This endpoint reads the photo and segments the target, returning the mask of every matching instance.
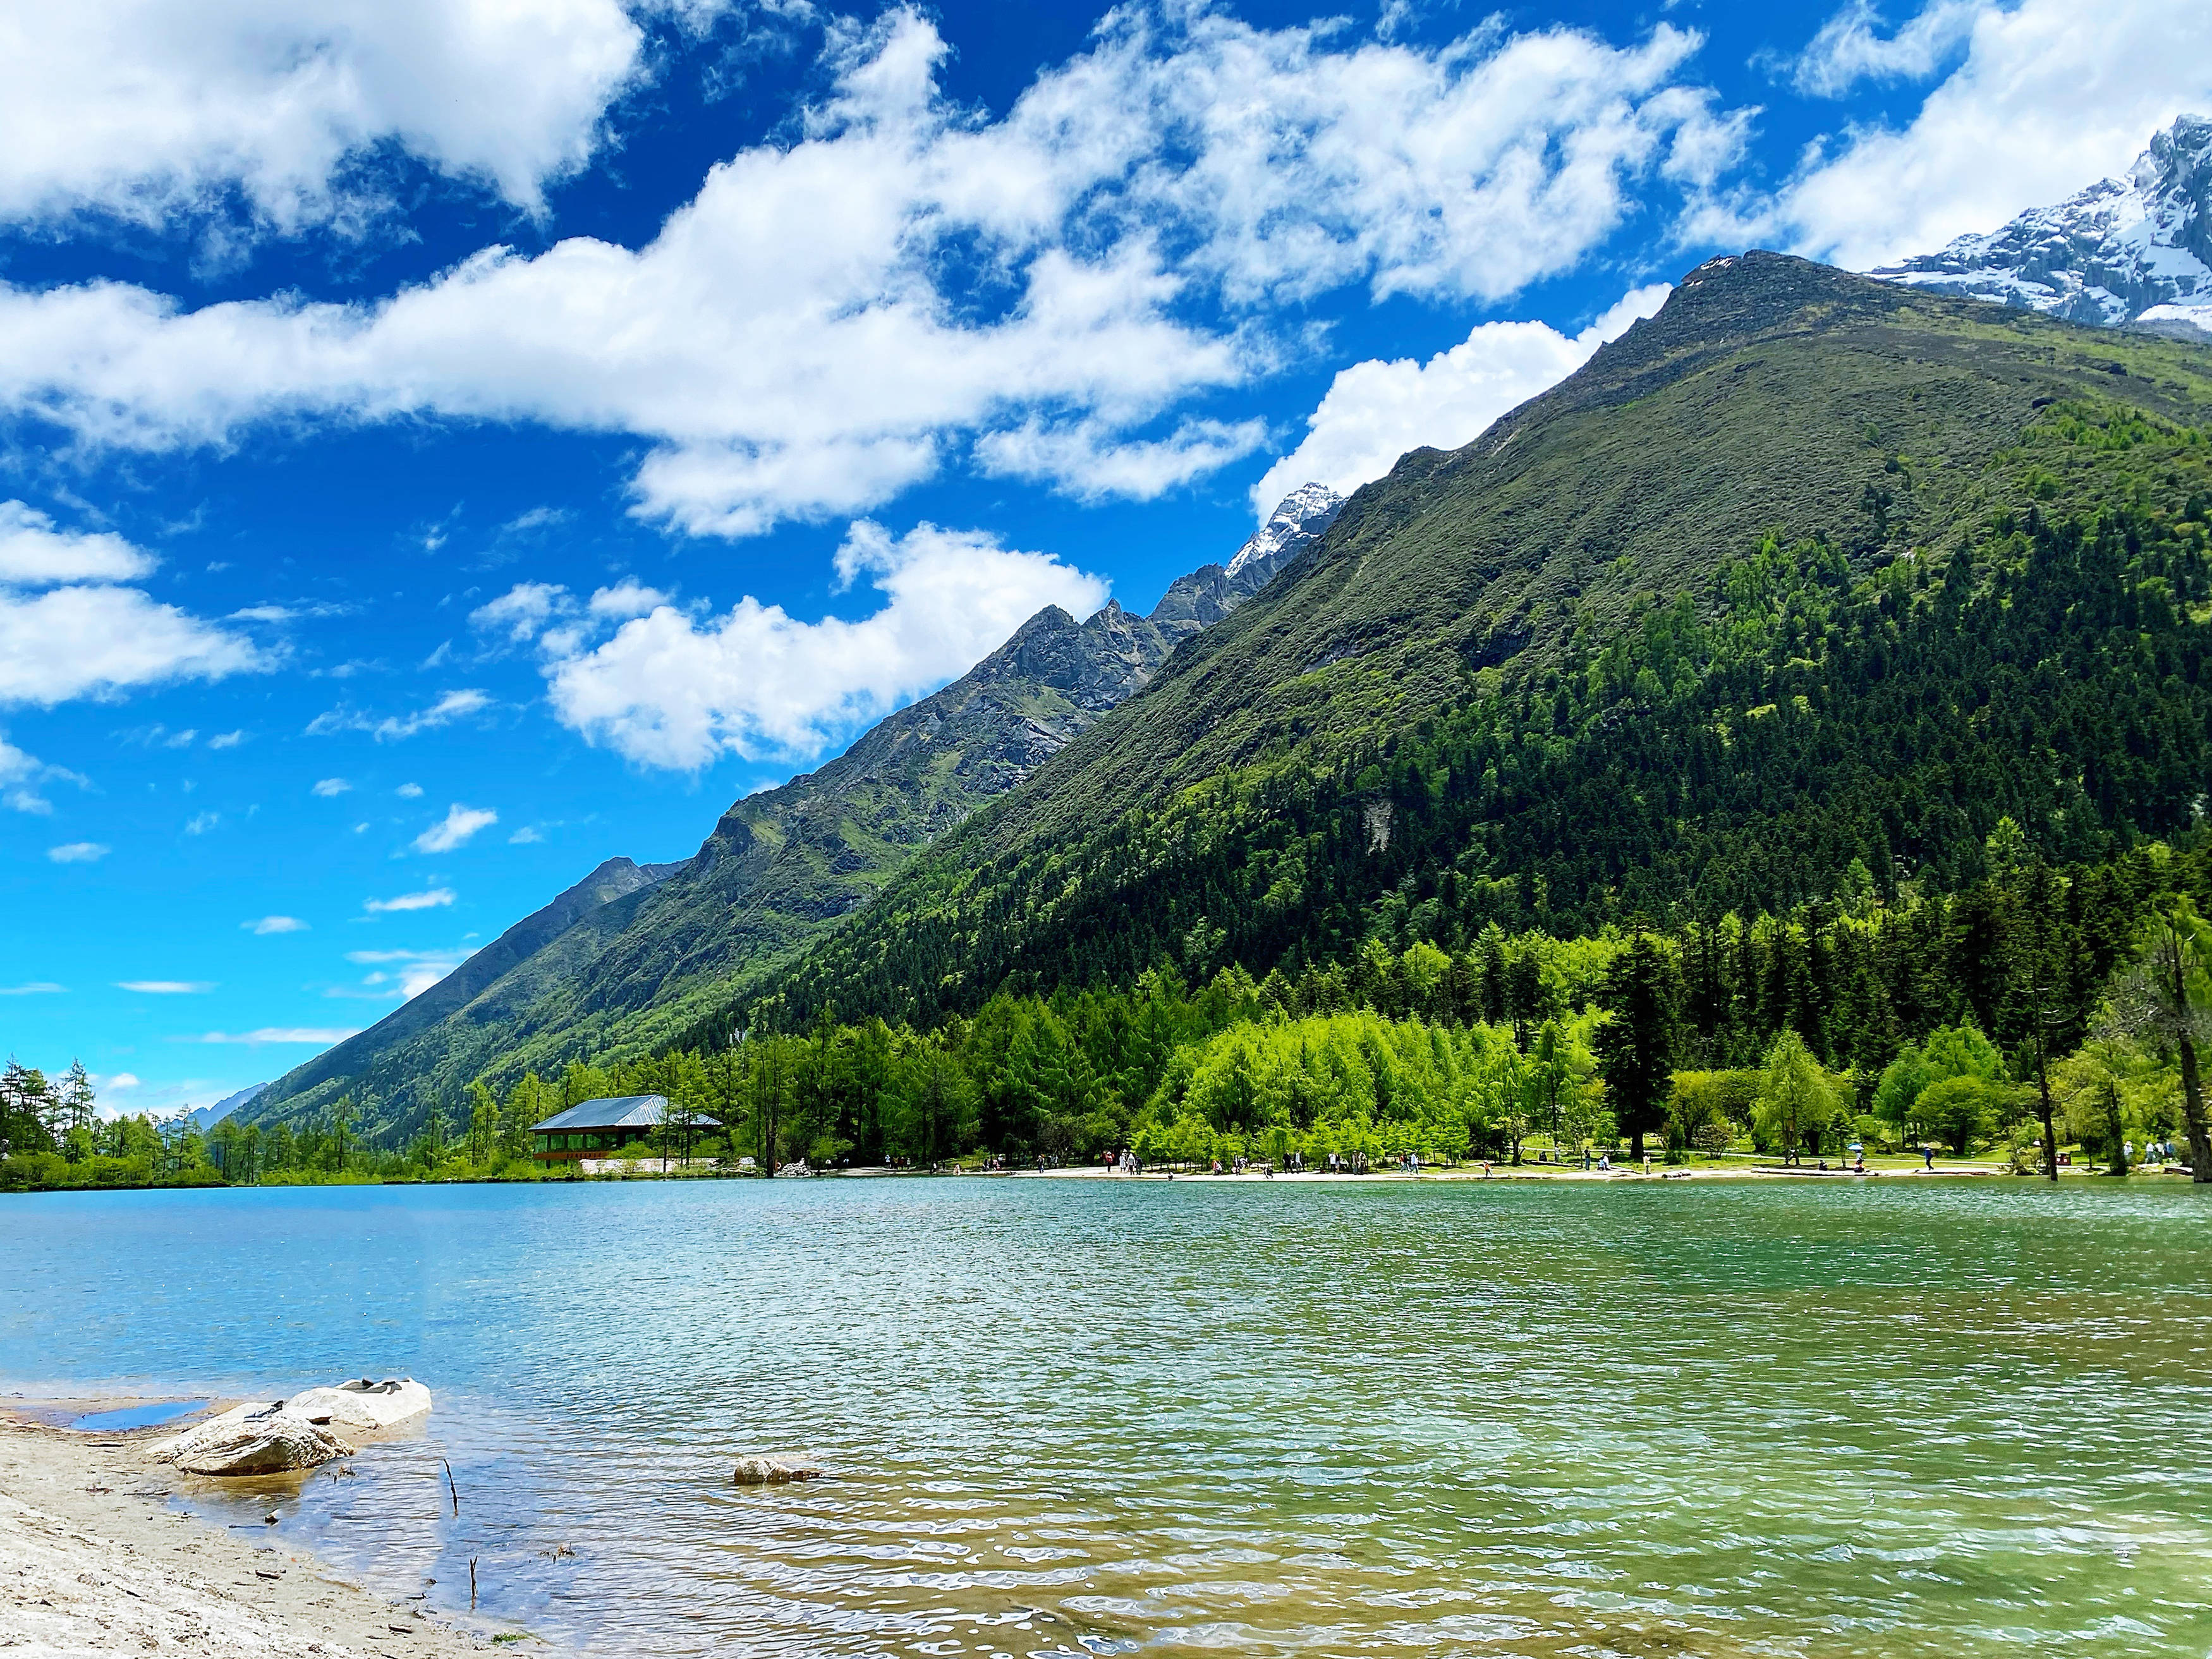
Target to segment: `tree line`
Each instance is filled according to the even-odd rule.
[[[929,1028],[760,1004],[718,1044],[471,1087],[402,1146],[362,1146],[350,1097],[312,1127],[224,1125],[175,1143],[178,1170],[234,1182],[550,1175],[531,1161],[532,1127],[569,1106],[611,1095],[662,1094],[672,1109],[650,1151],[715,1167],[935,1166],[956,1160],[1085,1162],[1125,1148],[1153,1163],[1424,1159],[1758,1155],[1788,1162],[1938,1145],[1951,1155],[1994,1154],[2024,1172],[2056,1173],[2061,1154],[2116,1169],[2155,1146],[2211,1177],[2199,1060],[2212,1030],[2212,929],[2203,919],[2212,848],[2139,848],[2112,865],[2052,870],[2006,820],[1984,848],[1989,876],[1961,894],[1886,903],[1873,890],[1772,915],[1564,938],[1489,927],[1463,951],[1370,939],[1346,961],[1253,975],[1232,963],[1195,981],[1164,961],[1122,987],[1000,994]],[[144,1119],[65,1126],[52,1160],[87,1185],[153,1146]],[[9,1179],[27,1167],[11,1142]]]

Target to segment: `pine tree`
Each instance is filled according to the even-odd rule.
[[[1672,957],[1651,935],[1640,930],[1608,974],[1606,995],[1612,1016],[1597,1028],[1593,1042],[1618,1124],[1630,1136],[1632,1158],[1642,1160],[1644,1134],[1662,1121],[1662,1106],[1674,1067],[1679,985]]]

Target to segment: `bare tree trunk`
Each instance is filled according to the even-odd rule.
[[[2212,1183],[2212,1135],[2208,1135],[2196,1047],[2191,1037],[2185,1034],[2179,1038],[2179,1046],[2183,1086],[2185,1116],[2190,1144],[2192,1178],[2194,1183]]]
[[[2048,1079],[2045,1042],[2039,1033],[2037,1048],[2039,1093],[2039,1114],[2041,1124],[2045,1177],[2055,1184],[2059,1179],[2054,1112]]]

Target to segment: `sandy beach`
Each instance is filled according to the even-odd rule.
[[[175,1428],[92,1434],[76,1432],[0,1407],[0,1651],[43,1659],[119,1653],[364,1659],[372,1655],[446,1656],[486,1651],[546,1651],[537,1640],[494,1644],[490,1633],[459,1630],[337,1577],[313,1556],[255,1533],[210,1527],[166,1504],[179,1476],[147,1456],[149,1448]],[[105,1401],[66,1403],[92,1411],[131,1402]],[[53,1402],[40,1402],[40,1415],[54,1417]]]

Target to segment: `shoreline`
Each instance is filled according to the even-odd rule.
[[[184,1424],[237,1402],[222,1400],[166,1425],[124,1431],[82,1432],[40,1419],[151,1402],[106,1398],[0,1404],[0,1650],[45,1659],[114,1654],[181,1653],[224,1659],[358,1659],[403,1654],[442,1659],[508,1649],[544,1651],[537,1638],[493,1644],[489,1632],[463,1629],[405,1601],[392,1602],[340,1576],[320,1559],[269,1530],[216,1526],[166,1502],[190,1477],[149,1459],[148,1449]],[[286,1506],[298,1476],[240,1484],[269,1493],[272,1509]]]

